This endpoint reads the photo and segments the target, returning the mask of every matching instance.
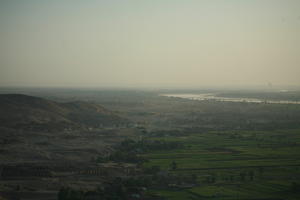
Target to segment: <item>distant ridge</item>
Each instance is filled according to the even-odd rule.
[[[117,115],[111,111],[97,104],[93,103],[76,101],[76,102],[61,103],[37,97],[20,94],[0,94],[0,127],[4,127],[27,130],[48,130],[48,131],[69,129],[78,128],[100,127],[125,125],[129,123],[129,121]]]

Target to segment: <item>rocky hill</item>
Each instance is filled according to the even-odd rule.
[[[129,123],[129,121],[117,115],[111,111],[97,104],[88,102],[75,102],[61,103],[37,97],[19,94],[2,94],[0,97],[0,127],[4,127],[16,129],[29,130],[46,130],[50,131],[55,130],[60,130],[78,128],[91,128],[113,126],[123,126]]]

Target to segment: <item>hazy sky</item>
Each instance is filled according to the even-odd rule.
[[[300,0],[105,0],[64,0],[0,0],[0,86],[15,86],[114,87],[193,87],[235,85],[261,85],[269,83],[277,84],[300,85]]]

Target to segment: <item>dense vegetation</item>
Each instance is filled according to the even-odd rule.
[[[182,145],[180,142],[157,140],[151,141],[153,140],[140,140],[136,141],[131,139],[127,139],[123,141],[120,144],[115,147],[115,151],[111,153],[111,154],[105,157],[101,156],[97,157],[96,162],[100,163],[109,161],[118,162],[139,163],[145,162],[146,160],[145,158],[139,155],[140,154],[153,151],[166,150],[170,150],[178,148]]]
[[[165,177],[165,181],[169,180],[167,188],[153,188],[151,191],[155,194],[163,196],[169,199],[206,199],[210,198],[231,199],[299,199],[300,195],[299,191],[300,179],[300,143],[299,130],[279,130],[275,131],[236,131],[210,132],[199,134],[195,133],[188,136],[181,136],[177,137],[171,136],[148,138],[152,140],[162,139],[168,141],[181,141],[184,145],[174,150],[164,150],[147,153],[143,155],[150,161],[143,164],[145,168],[156,166],[163,170],[168,170],[170,175]],[[189,175],[194,177],[194,184],[190,185],[193,181],[182,181],[174,182],[172,176],[178,176],[185,177]],[[171,162],[176,162],[176,169],[170,166]]]

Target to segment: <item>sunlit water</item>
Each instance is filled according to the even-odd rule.
[[[282,104],[300,104],[300,101],[296,101],[280,100],[269,100],[253,98],[244,98],[226,97],[218,97],[211,93],[207,93],[203,94],[162,94],[159,96],[173,97],[182,98],[186,99],[202,101],[209,100],[221,101],[228,102],[238,102],[257,103],[263,103]]]

